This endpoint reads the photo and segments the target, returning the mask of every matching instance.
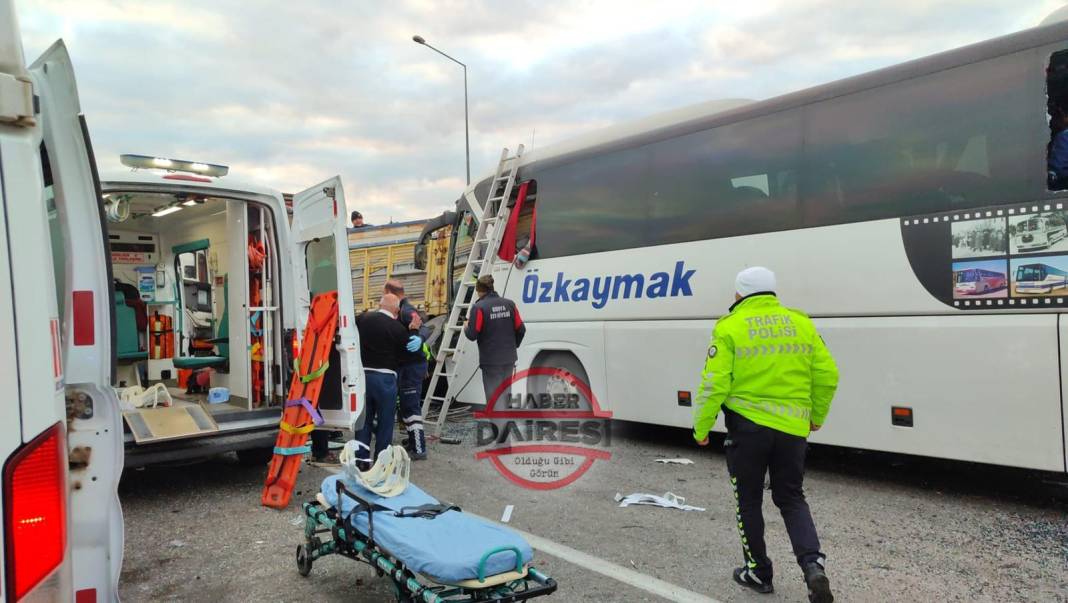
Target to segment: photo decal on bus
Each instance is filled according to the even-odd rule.
[[[1011,260],[1012,292],[1014,297],[1024,297],[1068,295],[1068,255],[1016,258]]]
[[[1007,261],[1003,259],[975,261],[953,262],[953,294],[955,299],[1006,298],[1008,294]]]
[[[914,274],[931,295],[948,305],[961,310],[1011,309],[1041,305],[1050,308],[1068,306],[1068,210],[1063,202],[1037,201],[1024,204],[1014,204],[901,219],[902,238]]]
[[[1057,252],[1068,253],[1068,228],[1064,211],[1049,211],[1036,214],[1010,217],[1008,229],[1010,242],[1011,253],[1015,255],[1031,253],[1046,253]]]
[[[1004,256],[1007,252],[1005,218],[987,218],[978,220],[962,221],[956,221],[951,224],[952,252],[952,259],[973,258],[991,256]]]

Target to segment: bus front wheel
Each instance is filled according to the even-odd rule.
[[[575,382],[579,382],[586,387],[590,387],[588,375],[582,363],[573,353],[565,351],[546,351],[538,353],[531,364],[531,368],[547,368],[556,370],[553,374],[532,376],[528,391],[542,393],[571,395],[578,394],[581,401],[586,397]],[[569,377],[564,373],[570,373],[574,378]]]

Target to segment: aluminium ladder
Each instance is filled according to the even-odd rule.
[[[454,360],[471,343],[462,333],[468,310],[476,300],[473,289],[478,276],[492,273],[493,259],[504,233],[510,211],[510,201],[524,147],[521,143],[514,156],[510,156],[507,147],[502,150],[496,172],[486,194],[486,199],[479,208],[477,197],[471,202],[473,213],[479,216],[479,223],[464,271],[436,353],[436,364],[422,408],[425,423],[433,424],[435,431],[439,433],[448,415],[449,407],[458,391],[453,391],[457,374]],[[450,382],[444,396],[434,395],[442,376]],[[433,420],[429,414],[431,404],[436,401],[442,404]]]

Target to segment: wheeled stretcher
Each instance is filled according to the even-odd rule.
[[[305,526],[305,543],[298,546],[296,554],[297,567],[301,575],[308,576],[315,560],[330,554],[339,554],[370,565],[393,581],[400,602],[449,603],[475,601],[498,602],[522,601],[554,593],[557,583],[531,566],[533,551],[523,538],[506,528],[462,512],[458,507],[443,504],[411,483],[401,494],[391,497],[381,496],[338,474],[325,479],[316,500],[304,504]]]

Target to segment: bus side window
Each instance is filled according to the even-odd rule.
[[[508,223],[509,227],[501,241],[502,246],[497,255],[502,259],[510,261],[519,257],[517,267],[534,257],[536,241],[535,227],[536,223],[537,181],[530,180],[517,187],[519,193],[523,193],[522,198],[517,195],[511,212],[515,212],[514,219],[510,216]],[[506,244],[512,249],[505,249]]]
[[[1050,140],[1047,146],[1047,186],[1049,190],[1055,191],[1068,189],[1068,51],[1062,51],[1051,54],[1046,76],[1047,112],[1049,118]]]

